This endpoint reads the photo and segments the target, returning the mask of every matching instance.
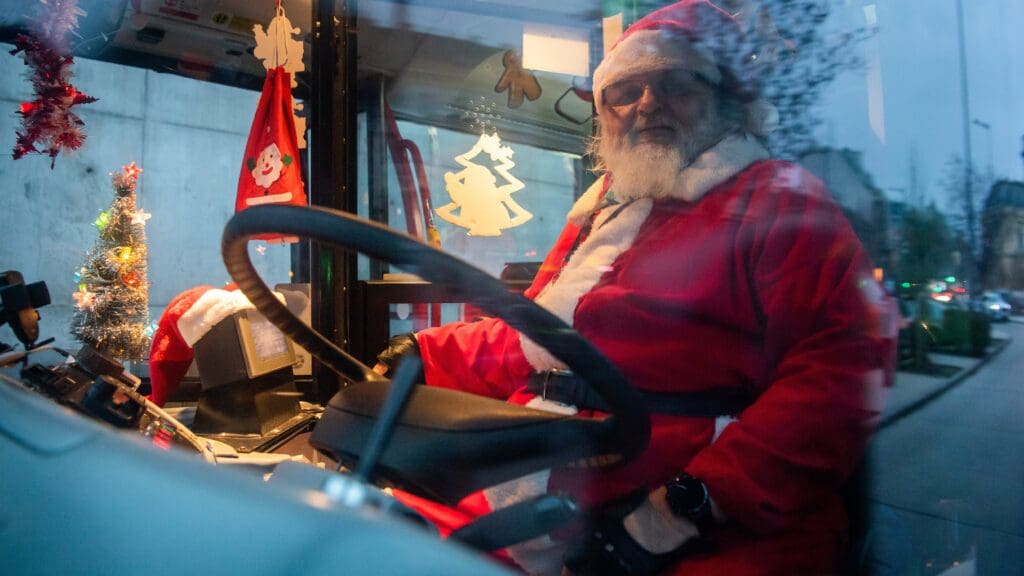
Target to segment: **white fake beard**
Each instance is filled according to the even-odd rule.
[[[597,143],[597,151],[600,162],[612,176],[614,193],[617,200],[624,201],[642,198],[662,199],[671,196],[679,187],[682,172],[701,154],[726,136],[718,116],[714,114],[689,130],[680,130],[677,144],[673,146],[646,142],[635,144],[628,143],[628,134],[613,138],[602,135]]]

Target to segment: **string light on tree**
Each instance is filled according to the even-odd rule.
[[[75,300],[76,306],[79,310],[92,311],[95,303],[95,298],[96,294],[88,291],[88,289],[83,285],[78,292],[73,293],[73,299]]]
[[[110,216],[109,212],[105,211],[100,213],[100,214],[94,222],[94,224],[99,231],[102,232],[108,224]]]
[[[98,238],[94,246],[86,253],[84,265],[75,272],[75,280],[79,290],[73,294],[76,307],[71,323],[71,333],[78,339],[123,360],[140,360],[146,357],[149,349],[151,334],[148,330],[149,318],[148,312],[147,249],[144,228],[150,215],[136,207],[136,185],[142,170],[133,162],[111,177],[115,195],[112,206],[100,215],[94,223],[98,231]]]

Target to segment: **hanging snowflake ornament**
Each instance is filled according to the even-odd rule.
[[[301,37],[301,29],[293,26],[279,0],[276,3],[275,16],[264,30],[263,26],[254,23],[253,30],[256,45],[252,54],[264,63],[265,68],[269,71],[280,67],[289,74],[290,81],[289,89],[297,88],[296,75],[305,70],[303,59],[304,47]],[[307,147],[305,139],[306,119],[302,114],[303,104],[297,101],[292,102],[292,113],[298,148],[303,149]]]
[[[78,90],[70,83],[73,60],[67,38],[78,26],[78,18],[86,13],[77,6],[77,0],[40,0],[39,10],[29,21],[29,34],[19,34],[15,40],[15,48],[9,52],[13,55],[20,55],[30,70],[29,77],[33,86],[35,100],[21,103],[17,113],[22,117],[22,128],[16,131],[17,138],[12,157],[17,160],[28,154],[46,154],[50,156],[52,169],[58,154],[65,148],[75,150],[82,146],[86,138],[82,120],[70,110],[77,105],[93,102],[97,100]]]

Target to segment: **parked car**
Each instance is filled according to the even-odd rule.
[[[1024,315],[1024,291],[1014,291],[1004,290],[996,292],[1011,306],[1010,315]]]
[[[1012,309],[1011,305],[998,293],[994,292],[985,292],[980,296],[980,301],[982,305],[982,310],[990,319],[998,321],[1008,321],[1010,317]]]

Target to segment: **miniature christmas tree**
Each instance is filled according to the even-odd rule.
[[[71,333],[78,339],[123,360],[142,360],[149,352],[148,314],[147,250],[144,227],[149,214],[136,208],[136,183],[141,169],[132,164],[112,176],[115,198],[111,207],[100,215],[95,224],[99,231],[99,237],[92,249],[87,252],[85,262],[76,275],[78,291],[73,294],[77,308],[71,320]]]

